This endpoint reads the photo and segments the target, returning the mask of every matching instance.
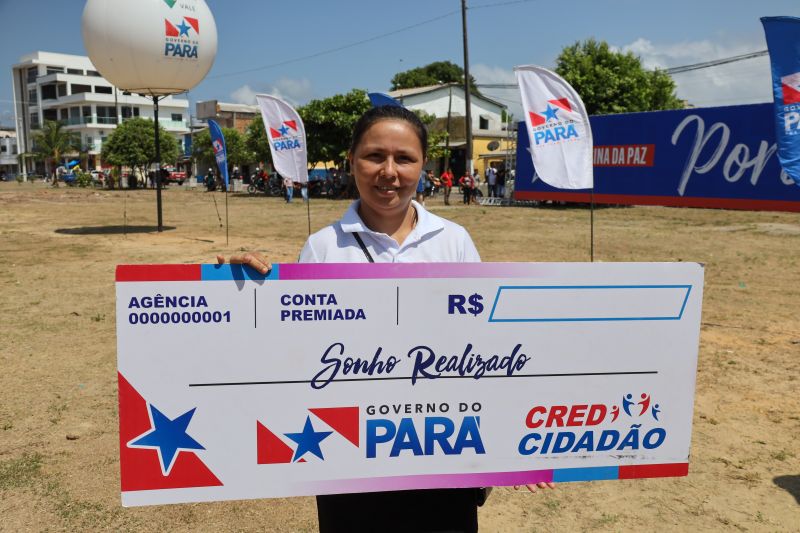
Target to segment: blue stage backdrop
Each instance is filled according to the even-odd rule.
[[[786,211],[800,212],[800,188],[781,169],[777,158],[773,108],[771,103],[762,104],[597,116],[590,119],[594,140],[594,164],[595,202],[607,204],[652,205]],[[517,162],[514,197],[518,200],[549,200],[579,202],[590,202],[589,190],[565,191],[550,187],[536,176],[528,149],[530,145],[524,123],[519,123]]]

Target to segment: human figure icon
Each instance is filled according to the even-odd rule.
[[[611,410],[612,419],[611,422],[613,423],[618,418],[619,414],[619,406],[614,405]]]
[[[629,394],[626,394],[622,401],[623,409],[628,416],[632,416],[630,410],[630,408],[634,403],[632,399],[633,395],[631,393],[627,393]]]
[[[661,412],[659,404],[655,403],[651,410],[651,411],[653,418],[657,421],[659,420],[657,415]]]
[[[639,416],[642,416],[648,409],[650,405],[651,397],[646,393],[641,393],[641,401],[637,404],[641,406],[641,408]]]

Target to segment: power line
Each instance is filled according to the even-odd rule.
[[[761,50],[740,55],[688,65],[680,66],[661,70],[664,72],[671,75],[723,65],[764,56],[768,54],[768,50]],[[508,89],[517,88],[517,84],[501,84],[476,84],[476,87],[490,89]]]
[[[680,73],[707,68],[745,60],[764,56],[768,54],[768,50],[763,50],[716,60],[665,69],[664,72],[670,75]]]
[[[330,54],[371,42],[393,35],[403,32],[447,18],[455,14],[460,13],[460,9],[451,11],[433,18],[429,19],[410,25],[382,34],[318,52],[279,62],[249,69],[220,74],[208,77],[208,79],[214,79],[232,76],[265,70]]]
[[[458,13],[460,13],[460,9],[450,11],[441,15],[406,26],[381,34],[347,44],[279,62],[252,68],[209,76],[207,79],[215,79],[266,70],[331,54],[378,40],[429,24],[449,17]],[[541,0],[508,0],[500,2],[481,4],[467,8],[473,10],[477,10],[526,3],[537,2]]]

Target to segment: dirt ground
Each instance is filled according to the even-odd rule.
[[[164,193],[165,233],[152,232],[156,214],[154,191],[127,192],[45,187],[40,184],[0,183],[0,424],[0,531],[315,531],[315,508],[311,497],[124,509],[120,506],[118,466],[114,270],[119,263],[211,263],[216,253],[256,248],[276,262],[294,262],[307,234],[306,206],[274,198],[230,196],[230,244],[226,247],[224,194],[174,189]],[[603,261],[698,261],[707,267],[690,470],[687,478],[561,484],[555,491],[533,495],[497,488],[480,512],[481,531],[686,531],[691,530],[800,531],[800,214],[636,207],[598,209],[595,214],[596,258]],[[581,208],[444,207],[439,199],[428,202],[434,212],[462,224],[471,232],[484,261],[586,261],[589,256],[589,210]],[[348,203],[321,199],[312,202],[312,230],[338,219]]]

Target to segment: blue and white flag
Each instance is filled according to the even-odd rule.
[[[800,186],[800,18],[783,16],[761,18],[769,51],[773,82],[774,104],[776,123],[776,135],[778,147],[778,158],[785,173],[789,176]]]
[[[303,122],[297,111],[287,103],[276,97],[269,95],[257,94],[256,100],[261,112],[264,125],[269,139],[273,164],[277,172],[282,176],[295,182],[308,183],[307,153],[306,136]]]
[[[228,190],[229,182],[227,163],[227,154],[224,136],[220,127],[214,120],[208,120],[211,141],[216,161],[225,184],[225,189]]]
[[[371,103],[372,107],[386,106],[390,106],[403,107],[402,104],[395,99],[388,95],[383,93],[373,92],[375,93],[368,93],[368,96]]]
[[[543,181],[553,187],[563,189],[588,189],[593,187],[593,145],[591,128],[585,107],[579,95],[570,84],[553,72],[538,66],[528,65],[514,68],[520,90],[528,135],[531,142],[530,150],[534,167]]]

